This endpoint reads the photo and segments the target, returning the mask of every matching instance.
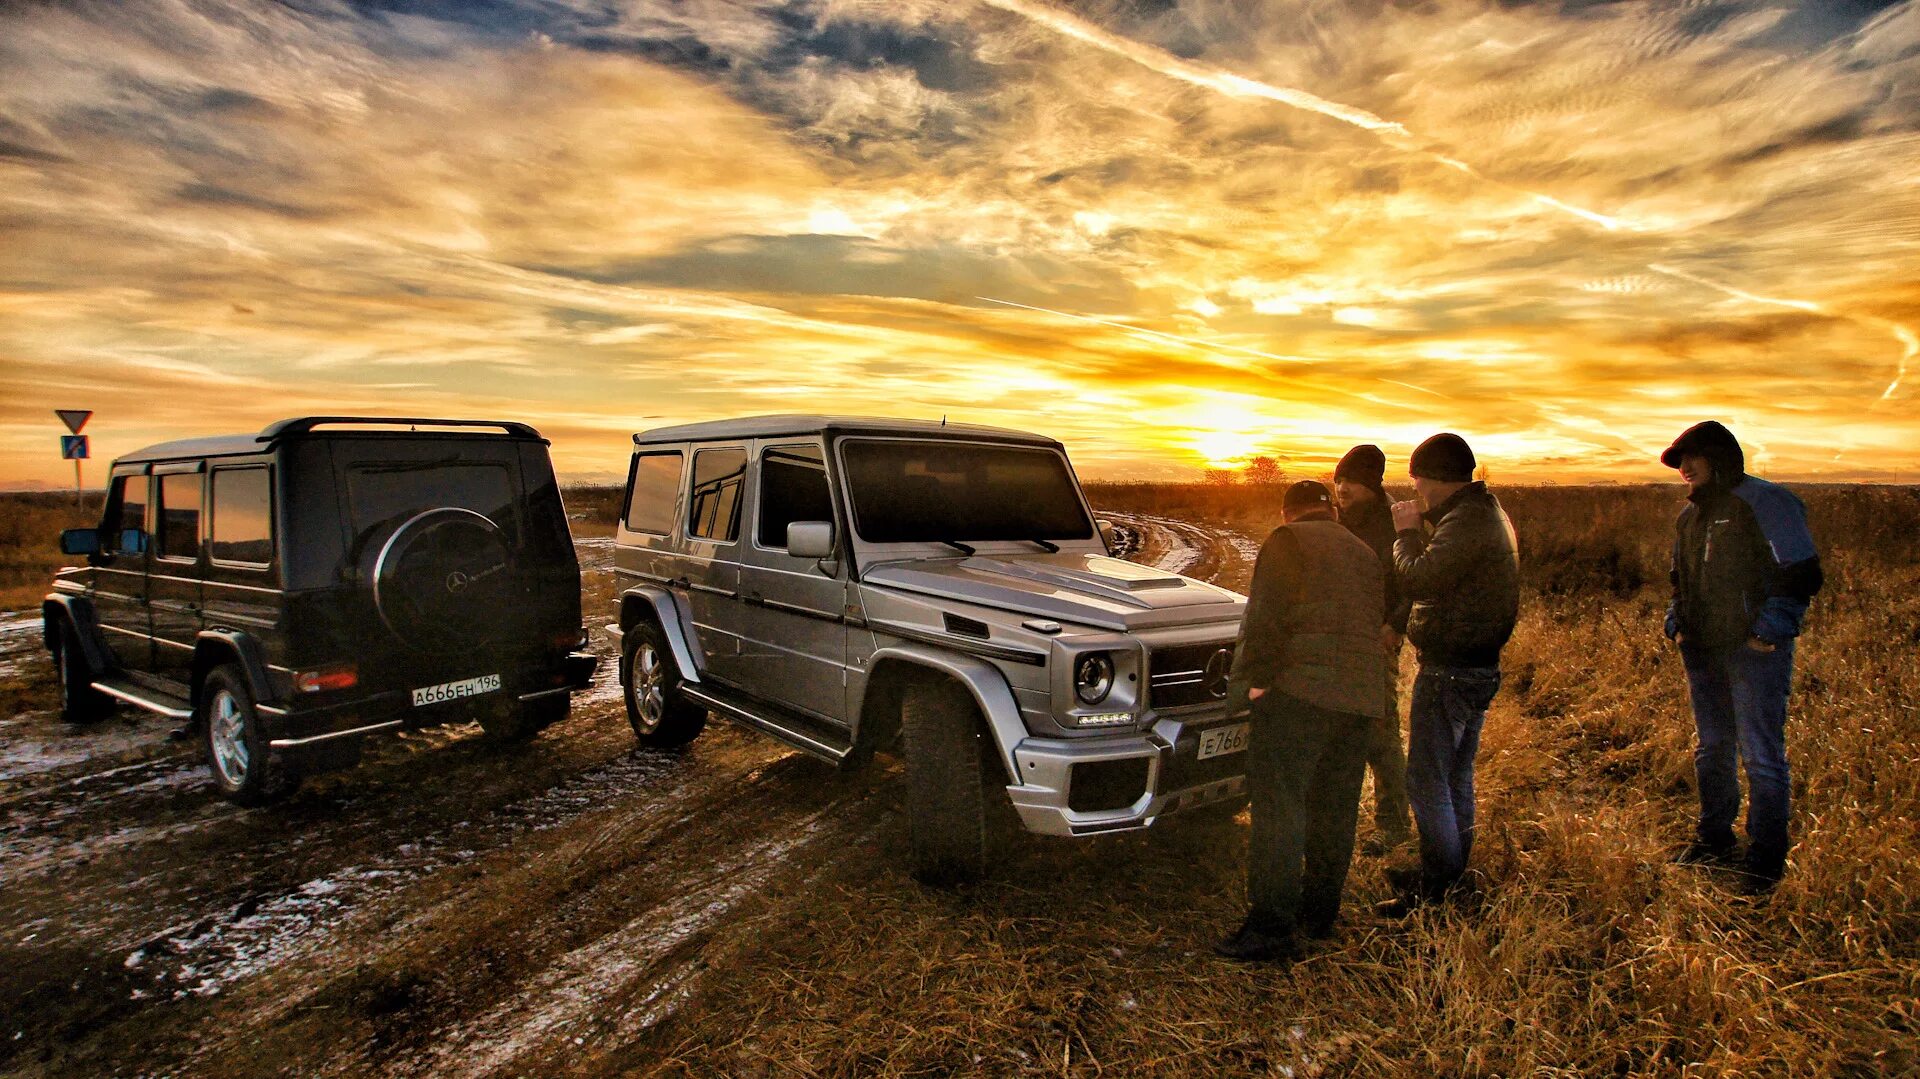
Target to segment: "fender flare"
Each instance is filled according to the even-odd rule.
[[[92,603],[84,596],[50,595],[42,603],[43,639],[49,652],[58,647],[57,621],[65,619],[73,625],[89,670],[97,677],[105,676],[117,668],[117,664],[103,640]]]
[[[1020,782],[1013,751],[1028,733],[1011,689],[1004,675],[989,663],[979,658],[913,643],[886,646],[873,653],[868,664],[870,673],[890,661],[901,662],[933,671],[959,682],[972,696],[995,741],[999,758],[1011,785]],[[869,673],[868,686],[873,683]]]
[[[683,682],[700,683],[702,652],[693,646],[698,638],[689,611],[673,592],[662,586],[641,585],[622,591],[620,598],[621,623],[618,627],[623,635],[632,625],[626,614],[630,601],[644,605],[652,614],[656,623],[661,627],[677,669]]]
[[[241,668],[256,704],[272,704],[280,698],[268,676],[263,650],[258,640],[252,634],[230,629],[208,629],[197,634],[192,669],[193,705],[198,712],[200,690],[206,675],[214,667],[227,660],[213,658],[223,653],[230,653]]]

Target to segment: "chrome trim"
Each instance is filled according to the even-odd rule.
[[[576,687],[568,686],[562,686],[551,689],[532,692],[518,695],[517,699],[522,702],[531,701],[571,692]]]
[[[294,739],[273,739],[268,743],[271,748],[293,748],[326,741],[400,727],[404,725],[405,720],[394,720],[363,727]]]
[[[103,682],[94,682],[91,687],[108,696],[146,709],[171,719],[190,719],[193,714],[191,709],[183,709],[163,704],[143,697],[131,691]]]
[[[739,599],[739,594],[736,590],[732,590],[697,582],[687,581],[678,585],[687,589],[715,595],[730,599]]]

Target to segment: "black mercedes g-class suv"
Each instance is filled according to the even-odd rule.
[[[62,533],[61,551],[87,557],[87,567],[61,570],[43,607],[45,640],[59,671],[63,715],[73,723],[99,719],[119,700],[181,721],[204,740],[213,784],[242,804],[261,804],[292,791],[306,771],[351,765],[366,734],[477,718],[494,740],[521,742],[569,713],[570,692],[585,687],[595,666],[581,622],[580,571],[545,439],[517,422],[320,416],[278,421],[257,434],[187,440],[151,446],[113,462],[101,525]]]

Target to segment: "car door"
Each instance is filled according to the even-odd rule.
[[[744,603],[738,675],[741,687],[756,695],[843,724],[845,720],[845,659],[847,628],[843,614],[847,592],[844,564],[832,566],[833,574],[823,573],[817,560],[792,557],[787,550],[787,525],[803,521],[833,522],[835,517],[823,449],[818,440],[756,443],[751,501],[753,505],[751,534],[742,546],[739,589]]]
[[[111,480],[101,531],[102,553],[91,573],[93,584],[91,599],[104,642],[119,667],[126,672],[150,672],[153,653],[148,588],[150,478],[144,465],[116,469]]]
[[[152,672],[169,684],[163,687],[179,694],[189,682],[193,652],[202,622],[202,584],[205,562],[205,479],[202,462],[160,465],[154,468],[154,534],[150,549],[149,599],[154,645]]]
[[[209,629],[230,630],[250,634],[267,648],[269,661],[280,660],[284,634],[277,633],[283,613],[276,552],[272,472],[269,465],[262,463],[213,469],[210,475],[207,562],[201,608],[202,621]]]
[[[683,574],[678,585],[689,606],[698,631],[707,672],[724,683],[742,684],[741,641],[744,625],[744,612],[739,591],[739,558],[748,454],[744,445],[699,446],[693,453],[686,504]]]

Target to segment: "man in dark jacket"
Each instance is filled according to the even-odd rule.
[[[1385,456],[1378,446],[1363,443],[1350,449],[1334,470],[1334,488],[1341,523],[1371,547],[1382,564],[1385,581],[1385,604],[1381,634],[1386,657],[1386,705],[1369,734],[1366,762],[1373,776],[1375,835],[1363,850],[1379,855],[1406,842],[1409,836],[1405,751],[1399,715],[1398,680],[1401,641],[1407,612],[1401,603],[1393,563],[1394,528],[1388,498],[1383,487]]]
[[[1421,876],[1387,912],[1399,915],[1444,896],[1464,874],[1472,846],[1475,817],[1474,768],[1485,713],[1500,684],[1499,656],[1515,625],[1518,607],[1518,554],[1514,529],[1496,498],[1472,476],[1477,462],[1468,444],[1456,434],[1442,432],[1424,441],[1408,462],[1419,502],[1395,503],[1395,565],[1402,594],[1411,604],[1406,627],[1419,662],[1409,713],[1408,788],[1420,842]]]
[[[1242,960],[1290,960],[1299,954],[1296,932],[1318,937],[1331,936],[1351,858],[1365,756],[1365,734],[1383,707],[1384,659],[1379,633],[1384,573],[1371,550],[1334,520],[1332,499],[1324,484],[1304,480],[1289,487],[1283,501],[1284,524],[1267,539],[1258,557],[1231,678],[1234,694],[1251,702],[1251,730],[1246,765],[1252,820],[1246,877],[1250,909],[1240,929],[1215,947],[1221,955]]]
[[[1665,634],[1678,643],[1687,673],[1698,738],[1695,761],[1701,809],[1694,840],[1675,858],[1683,864],[1733,864],[1735,853],[1734,823],[1741,807],[1736,764],[1744,758],[1750,798],[1747,820],[1749,847],[1742,866],[1753,891],[1766,891],[1782,877],[1789,846],[1790,777],[1783,736],[1796,642],[1810,598],[1822,587],[1823,575],[1800,499],[1781,486],[1744,474],[1744,453],[1730,430],[1708,420],[1688,429],[1660,456],[1663,463],[1678,470],[1689,485],[1688,504],[1678,516],[1673,556],[1673,600],[1666,619]]]

